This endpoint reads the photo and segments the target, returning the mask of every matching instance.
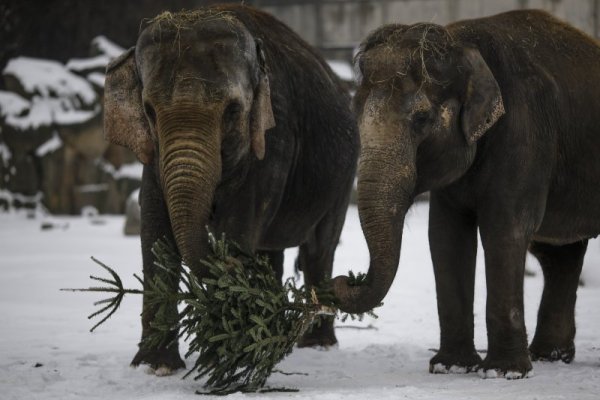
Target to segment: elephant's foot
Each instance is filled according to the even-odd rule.
[[[158,376],[165,376],[172,375],[177,370],[186,368],[185,362],[181,359],[176,345],[171,347],[156,349],[146,349],[140,348],[131,363],[131,367],[136,367],[142,364],[146,364],[150,367],[149,372]]]
[[[499,378],[503,377],[510,380],[528,378],[533,376],[532,364],[528,355],[524,355],[517,357],[511,358],[491,357],[488,355],[481,365],[478,371],[480,376],[485,379],[495,378]]]
[[[567,364],[573,361],[575,354],[575,346],[573,341],[564,345],[559,345],[547,343],[543,343],[539,341],[534,340],[529,348],[531,359],[534,361],[548,361],[552,362],[557,361],[562,361]]]
[[[327,348],[336,345],[338,342],[334,330],[332,318],[329,318],[321,320],[320,324],[315,324],[307,331],[303,335],[299,340],[297,344],[298,348],[309,347],[318,347]]]
[[[482,360],[475,350],[470,350],[463,352],[454,352],[440,351],[430,360],[429,371],[430,373],[439,374],[459,374],[472,372],[477,370],[482,361]]]

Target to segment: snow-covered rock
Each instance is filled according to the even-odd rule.
[[[1,113],[3,117],[3,136],[10,149],[17,152],[28,152],[36,149],[51,138],[57,128],[62,137],[67,130],[63,127],[74,127],[78,130],[84,131],[87,125],[96,118],[100,116],[101,108],[99,104],[90,110],[73,109],[70,103],[63,98],[52,98],[36,96],[29,102],[16,95],[12,96],[3,96],[6,101],[0,104]],[[101,122],[98,122],[96,132],[91,133],[99,137],[105,150],[106,146],[103,140]]]
[[[112,176],[115,180],[122,179],[132,179],[141,181],[143,169],[143,165],[137,161],[121,165],[119,168],[116,168],[111,164],[102,160],[100,162],[100,166],[104,171]]]
[[[54,152],[63,146],[63,143],[55,130],[52,137],[49,140],[45,142],[36,149],[35,154],[36,156],[41,158],[50,153]]]
[[[41,191],[46,206],[54,213],[77,213],[83,207],[90,205],[98,208],[101,212],[120,213],[124,211],[125,201],[130,192],[138,187],[141,176],[141,165],[128,165],[135,157],[123,153],[124,149],[107,151],[110,145],[104,138],[103,132],[101,99],[104,86],[106,65],[125,50],[104,37],[97,37],[92,43],[92,58],[73,58],[65,65],[55,61],[21,57],[10,60],[1,75],[8,91],[0,91],[0,188],[8,193],[33,193],[37,190]],[[18,198],[4,196],[3,204],[16,204],[23,203]],[[106,155],[107,165],[113,162],[112,170],[108,171],[97,163]]]
[[[53,119],[53,110],[60,107],[59,100],[36,96],[29,102],[27,102],[27,107],[21,109],[21,112],[13,114],[8,114],[5,116],[4,123],[8,126],[14,128],[19,131],[29,131],[36,130],[43,127],[48,127],[52,125]]]
[[[5,167],[8,166],[8,162],[11,158],[12,157],[12,153],[6,144],[2,142],[0,142],[0,161]]]
[[[55,106],[56,99],[48,99],[37,96],[30,101],[24,99],[17,95],[7,96],[3,96],[4,100],[11,99],[0,104],[0,124],[2,131],[2,139],[8,147],[13,155],[20,157],[34,150],[47,140],[52,136],[53,111],[52,110]]]
[[[104,73],[96,72],[92,72],[86,76],[87,80],[92,83],[95,87],[102,90],[104,89],[105,79],[106,77]]]
[[[0,91],[0,117],[19,115],[26,111],[30,109],[30,102],[22,97],[15,93],[10,92],[6,91]]]
[[[78,125],[83,124],[88,122],[101,113],[101,106],[98,104],[91,110],[58,109],[54,111],[54,122],[59,125]]]
[[[97,55],[87,58],[73,58],[66,63],[66,68],[71,71],[83,76],[98,90],[103,90],[104,86],[105,76],[104,72],[110,61],[117,57],[126,50],[103,36],[98,36],[92,40],[92,53]]]
[[[0,209],[4,208],[9,210],[13,208],[18,208],[25,207],[31,209],[39,209],[41,205],[42,194],[38,192],[32,195],[24,195],[19,193],[15,193],[5,189],[0,189]]]
[[[92,48],[100,54],[103,54],[107,56],[111,59],[117,58],[119,55],[125,51],[125,49],[111,41],[102,35],[95,37],[92,41]]]
[[[104,54],[102,54],[97,56],[89,58],[78,58],[72,59],[67,62],[66,67],[69,70],[80,74],[89,71],[104,71],[111,59],[111,58]]]
[[[71,72],[62,64],[56,61],[38,59],[27,57],[17,57],[8,62],[3,72],[4,77],[7,87],[13,91],[30,98],[36,96],[62,98],[67,99],[71,104],[73,108],[78,108],[94,106],[98,100],[98,95],[89,82],[83,78]]]

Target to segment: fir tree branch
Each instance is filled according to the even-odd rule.
[[[92,319],[106,312],[106,315],[89,330],[92,332],[112,316],[118,309],[125,294],[143,294],[143,291],[135,289],[125,289],[119,276],[113,269],[93,257],[90,257],[94,262],[109,272],[113,279],[111,280],[94,276],[90,276],[90,279],[108,284],[113,287],[95,287],[72,289],[68,288],[64,289],[60,289],[61,291],[80,292],[94,292],[115,293],[117,294],[113,297],[101,300],[94,303],[94,306],[107,305],[94,312],[87,317],[88,319]]]

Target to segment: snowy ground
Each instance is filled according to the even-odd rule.
[[[160,378],[146,374],[144,368],[134,369],[128,367],[140,335],[139,318],[141,298],[126,298],[119,313],[93,334],[87,331],[93,325],[86,319],[98,295],[60,292],[58,288],[90,286],[89,275],[100,271],[88,258],[93,255],[116,269],[134,287],[136,283],[130,274],[140,271],[139,238],[126,238],[122,235],[123,217],[103,217],[104,225],[85,218],[55,218],[58,229],[40,230],[42,219],[27,219],[24,214],[0,214],[0,399],[73,399],[90,398],[115,399],[196,399],[195,390],[202,386],[191,379],[181,380],[182,374]],[[600,389],[600,242],[590,242],[584,270],[587,285],[579,289],[577,309],[578,331],[576,340],[577,356],[571,366],[560,363],[534,363],[535,377],[523,381],[483,380],[476,374],[458,375],[432,375],[428,373],[428,361],[438,344],[438,327],[433,276],[427,241],[427,204],[419,204],[410,211],[407,220],[399,272],[377,320],[368,319],[361,323],[351,322],[338,331],[339,347],[328,351],[298,349],[279,366],[282,371],[308,374],[291,376],[275,373],[268,381],[269,387],[297,387],[298,393],[234,394],[230,398],[359,399],[597,399]],[[364,269],[369,261],[355,208],[351,207],[335,263],[335,275]],[[529,334],[533,334],[542,281],[538,265],[529,259],[528,266],[537,274],[525,281],[526,320]],[[485,316],[485,287],[480,250],[476,292],[476,347],[486,349]],[[293,249],[286,254],[286,272],[291,275],[294,256]],[[358,325],[369,329],[355,329]]]

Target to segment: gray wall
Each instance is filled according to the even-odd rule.
[[[249,2],[271,13],[286,23],[310,43],[322,49],[328,58],[351,58],[352,50],[369,32],[383,24],[392,22],[409,24],[422,21],[444,24],[457,20],[491,15],[501,12],[521,8],[536,8],[548,11],[588,33],[596,37],[600,34],[599,17],[600,0],[374,0],[370,1],[360,0],[257,0]]]

